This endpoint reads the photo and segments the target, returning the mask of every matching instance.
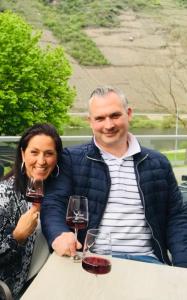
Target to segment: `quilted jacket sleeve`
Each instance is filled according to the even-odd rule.
[[[168,247],[172,257],[172,262],[174,266],[187,267],[187,205],[183,205],[182,196],[175,179],[171,169],[169,176],[170,180],[170,199],[168,211],[168,220],[167,241]]]
[[[64,151],[62,167],[60,169],[62,170],[57,178],[51,178],[50,183],[46,185],[45,194],[42,205],[41,212],[41,220],[42,230],[50,247],[55,238],[61,234],[62,232],[66,232],[70,231],[66,224],[65,219],[68,201],[69,197],[72,192],[72,177],[71,172],[72,168],[71,163],[71,158],[69,154],[68,150]]]

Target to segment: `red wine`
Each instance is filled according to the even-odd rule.
[[[76,220],[76,217],[70,217],[66,219],[66,222],[69,227],[74,229],[76,227],[77,230],[81,229],[85,229],[87,227],[87,223],[88,223],[86,219],[81,217],[78,217]]]
[[[104,258],[99,257],[89,256],[90,257],[85,257],[82,261],[82,265],[83,269],[84,269],[89,272],[95,274],[105,274],[110,272],[111,270],[111,264],[109,260]]]
[[[37,203],[41,203],[42,201],[43,195],[36,193],[27,193],[27,200],[28,202]]]

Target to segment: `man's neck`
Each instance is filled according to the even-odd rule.
[[[124,156],[128,149],[128,141],[127,141],[124,143],[122,143],[118,145],[113,146],[112,144],[110,147],[110,145],[107,147],[100,144],[96,141],[95,142],[98,147],[99,148],[103,151],[109,153],[114,156],[119,158],[123,156]]]
[[[124,139],[124,142],[119,144],[112,145],[112,144],[107,147],[106,146],[101,144],[96,141],[95,136],[94,139],[95,145],[102,151],[110,154],[116,157],[121,158],[127,155],[127,156],[131,156],[141,152],[141,149],[138,141],[135,136],[134,136],[130,133],[128,133],[128,135],[126,139]]]

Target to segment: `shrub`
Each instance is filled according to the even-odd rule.
[[[58,128],[67,122],[67,111],[73,101],[75,93],[68,85],[68,80],[71,74],[71,69],[67,60],[61,47],[53,49],[49,48],[41,49],[38,43],[41,35],[37,32],[33,33],[31,26],[26,23],[22,18],[11,12],[5,12],[0,14],[0,103],[0,134],[13,135],[20,134],[25,128],[30,126],[36,122],[51,122]]]

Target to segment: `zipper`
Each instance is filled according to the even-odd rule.
[[[141,189],[140,184],[140,179],[138,169],[138,165],[145,160],[148,156],[148,154],[146,154],[136,165],[135,167],[137,176],[137,182],[138,186],[141,196],[143,204],[144,210],[144,211],[146,210],[145,203],[144,195]],[[162,249],[159,242],[155,237],[151,226],[146,217],[146,212],[145,215],[145,219],[151,231],[152,236],[154,240],[155,240],[159,247],[162,258],[164,263],[167,264],[164,259]]]
[[[88,159],[99,162],[106,164],[105,163],[102,159],[91,158],[93,157],[87,156]]]
[[[107,200],[108,198],[110,190],[111,182],[111,181],[108,168],[107,164],[103,161],[105,160],[100,159],[92,158],[94,157],[87,156],[88,159],[98,162],[103,163],[107,169],[108,172],[107,177],[109,181],[109,183],[110,187],[109,185],[108,188],[106,195],[106,198]],[[102,220],[102,218],[104,214],[105,209],[104,209],[103,210],[100,220]],[[106,199],[105,205],[105,207],[106,209],[107,201]],[[101,223],[97,224],[97,228],[98,228],[100,224]]]
[[[135,166],[135,168],[137,176],[137,182],[138,186],[141,196],[143,204],[144,210],[145,212],[145,202],[144,195],[141,189],[140,184],[140,179],[138,169],[138,165],[145,160],[148,156],[148,154],[146,154]],[[151,231],[151,234],[153,238],[156,242],[157,243],[160,250],[161,256],[163,260],[164,263],[167,264],[165,260],[164,259],[162,249],[159,242],[155,237],[151,226],[146,217],[146,215],[145,214],[145,219]],[[100,162],[106,165],[107,166],[103,160],[99,159],[97,159],[87,156],[88,159],[95,161]],[[110,188],[109,190],[108,188],[107,196],[108,198],[109,192]],[[104,210],[102,215],[103,217],[104,212]],[[110,181],[110,176],[109,179]],[[107,202],[106,203],[107,205]],[[106,208],[106,205],[105,206]],[[99,227],[99,224],[98,225]]]

